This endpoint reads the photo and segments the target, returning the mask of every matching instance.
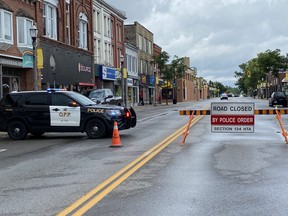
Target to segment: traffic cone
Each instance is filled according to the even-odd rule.
[[[115,120],[113,130],[112,141],[112,145],[108,146],[111,147],[123,147],[123,145],[121,145],[120,136],[119,134],[117,122]]]

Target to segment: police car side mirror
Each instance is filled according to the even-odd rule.
[[[80,105],[78,103],[74,101],[70,101],[68,106],[71,107],[78,107]]]

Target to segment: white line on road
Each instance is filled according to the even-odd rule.
[[[0,152],[3,152],[7,150],[8,149],[0,149]]]

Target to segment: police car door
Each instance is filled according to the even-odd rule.
[[[76,126],[80,126],[80,106],[76,107],[73,107],[69,106],[69,102],[72,102],[73,100],[67,96],[67,95],[55,92],[56,93],[52,93],[52,104],[49,108],[50,112],[50,122],[51,126],[63,126],[68,127],[66,126],[71,126],[75,127]]]

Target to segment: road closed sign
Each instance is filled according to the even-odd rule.
[[[235,102],[222,102],[218,103],[211,103],[211,131],[217,133],[254,133],[254,124],[255,120],[254,115],[254,103],[248,103],[250,102],[242,103],[244,102],[239,103]]]

